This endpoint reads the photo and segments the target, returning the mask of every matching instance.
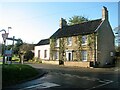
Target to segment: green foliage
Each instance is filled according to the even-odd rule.
[[[23,45],[23,41],[20,39],[18,39],[17,43],[13,46],[12,44],[13,50],[13,54],[18,55],[19,54],[20,46]]]
[[[33,59],[34,55],[35,54],[31,51],[26,51],[25,56],[24,54],[24,59],[28,60],[26,61]]]
[[[60,45],[59,54],[60,54],[59,57],[60,55],[60,60],[64,60],[65,47],[65,42],[64,38],[61,38],[60,41]]]
[[[39,72],[34,68],[32,68],[32,67],[28,65],[14,64],[10,64],[8,65],[3,65],[2,68],[2,75],[3,73],[2,77],[3,81],[2,80],[3,86],[3,87],[6,86],[15,84],[20,82],[34,77],[38,75]]]
[[[53,56],[54,52],[53,52],[55,48],[55,39],[53,38],[51,39],[50,40],[50,56],[51,58],[49,59],[53,60]]]
[[[78,48],[77,59],[78,57],[81,62],[82,60],[81,56],[82,46],[82,35],[78,35]]]
[[[89,21],[87,20],[89,19],[83,16],[75,16],[77,15],[73,16],[72,18],[69,18],[69,25],[72,25],[81,23],[85,21]]]

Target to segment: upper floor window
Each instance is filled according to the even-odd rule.
[[[85,35],[83,36],[82,37],[82,44],[87,44],[87,36]]]
[[[67,40],[67,45],[71,46],[72,44],[72,37],[68,37]]]
[[[56,39],[55,42],[55,47],[59,47],[59,39]]]

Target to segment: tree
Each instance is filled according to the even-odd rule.
[[[83,16],[75,16],[77,15],[73,16],[71,19],[70,17],[68,21],[70,22],[67,24],[72,25],[81,23],[85,21],[89,21],[88,18],[87,18]]]
[[[27,61],[33,59],[34,55],[35,54],[31,51],[26,51],[25,55],[24,56],[24,57]]]
[[[23,41],[20,39],[19,38],[16,44],[15,44],[13,48],[14,54],[18,55],[19,54],[20,46],[23,45]]]
[[[20,46],[20,50],[19,51],[20,55],[24,55],[24,59],[28,60],[33,58],[34,57],[34,53],[31,51],[34,50],[34,44],[30,44],[24,43],[24,44]]]

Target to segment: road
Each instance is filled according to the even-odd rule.
[[[99,90],[103,89],[112,90],[119,90],[120,88],[120,72],[119,68],[109,68],[111,69],[106,68],[100,69],[102,68],[85,68],[71,67],[59,66],[55,65],[39,64],[29,64],[32,66],[38,69],[38,70],[41,69],[46,70],[44,71],[49,72],[42,77],[31,81],[29,81],[24,83],[9,87],[3,90],[54,90],[58,89],[63,90],[70,89],[68,90],[75,88],[73,89],[88,90],[96,90],[101,89]]]

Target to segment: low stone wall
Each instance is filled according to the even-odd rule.
[[[90,62],[71,62],[73,61],[67,62],[68,61],[64,62],[64,65],[67,66],[71,66],[84,67],[90,67]]]
[[[59,65],[59,61],[51,61],[47,60],[49,61],[42,60],[42,63],[51,64]]]
[[[64,66],[70,66],[83,67],[90,67],[90,62],[79,62],[75,61],[77,62],[73,61],[65,61],[64,64]],[[49,64],[59,65],[59,61],[53,61],[47,60],[49,61],[45,60],[42,60],[42,63]]]

